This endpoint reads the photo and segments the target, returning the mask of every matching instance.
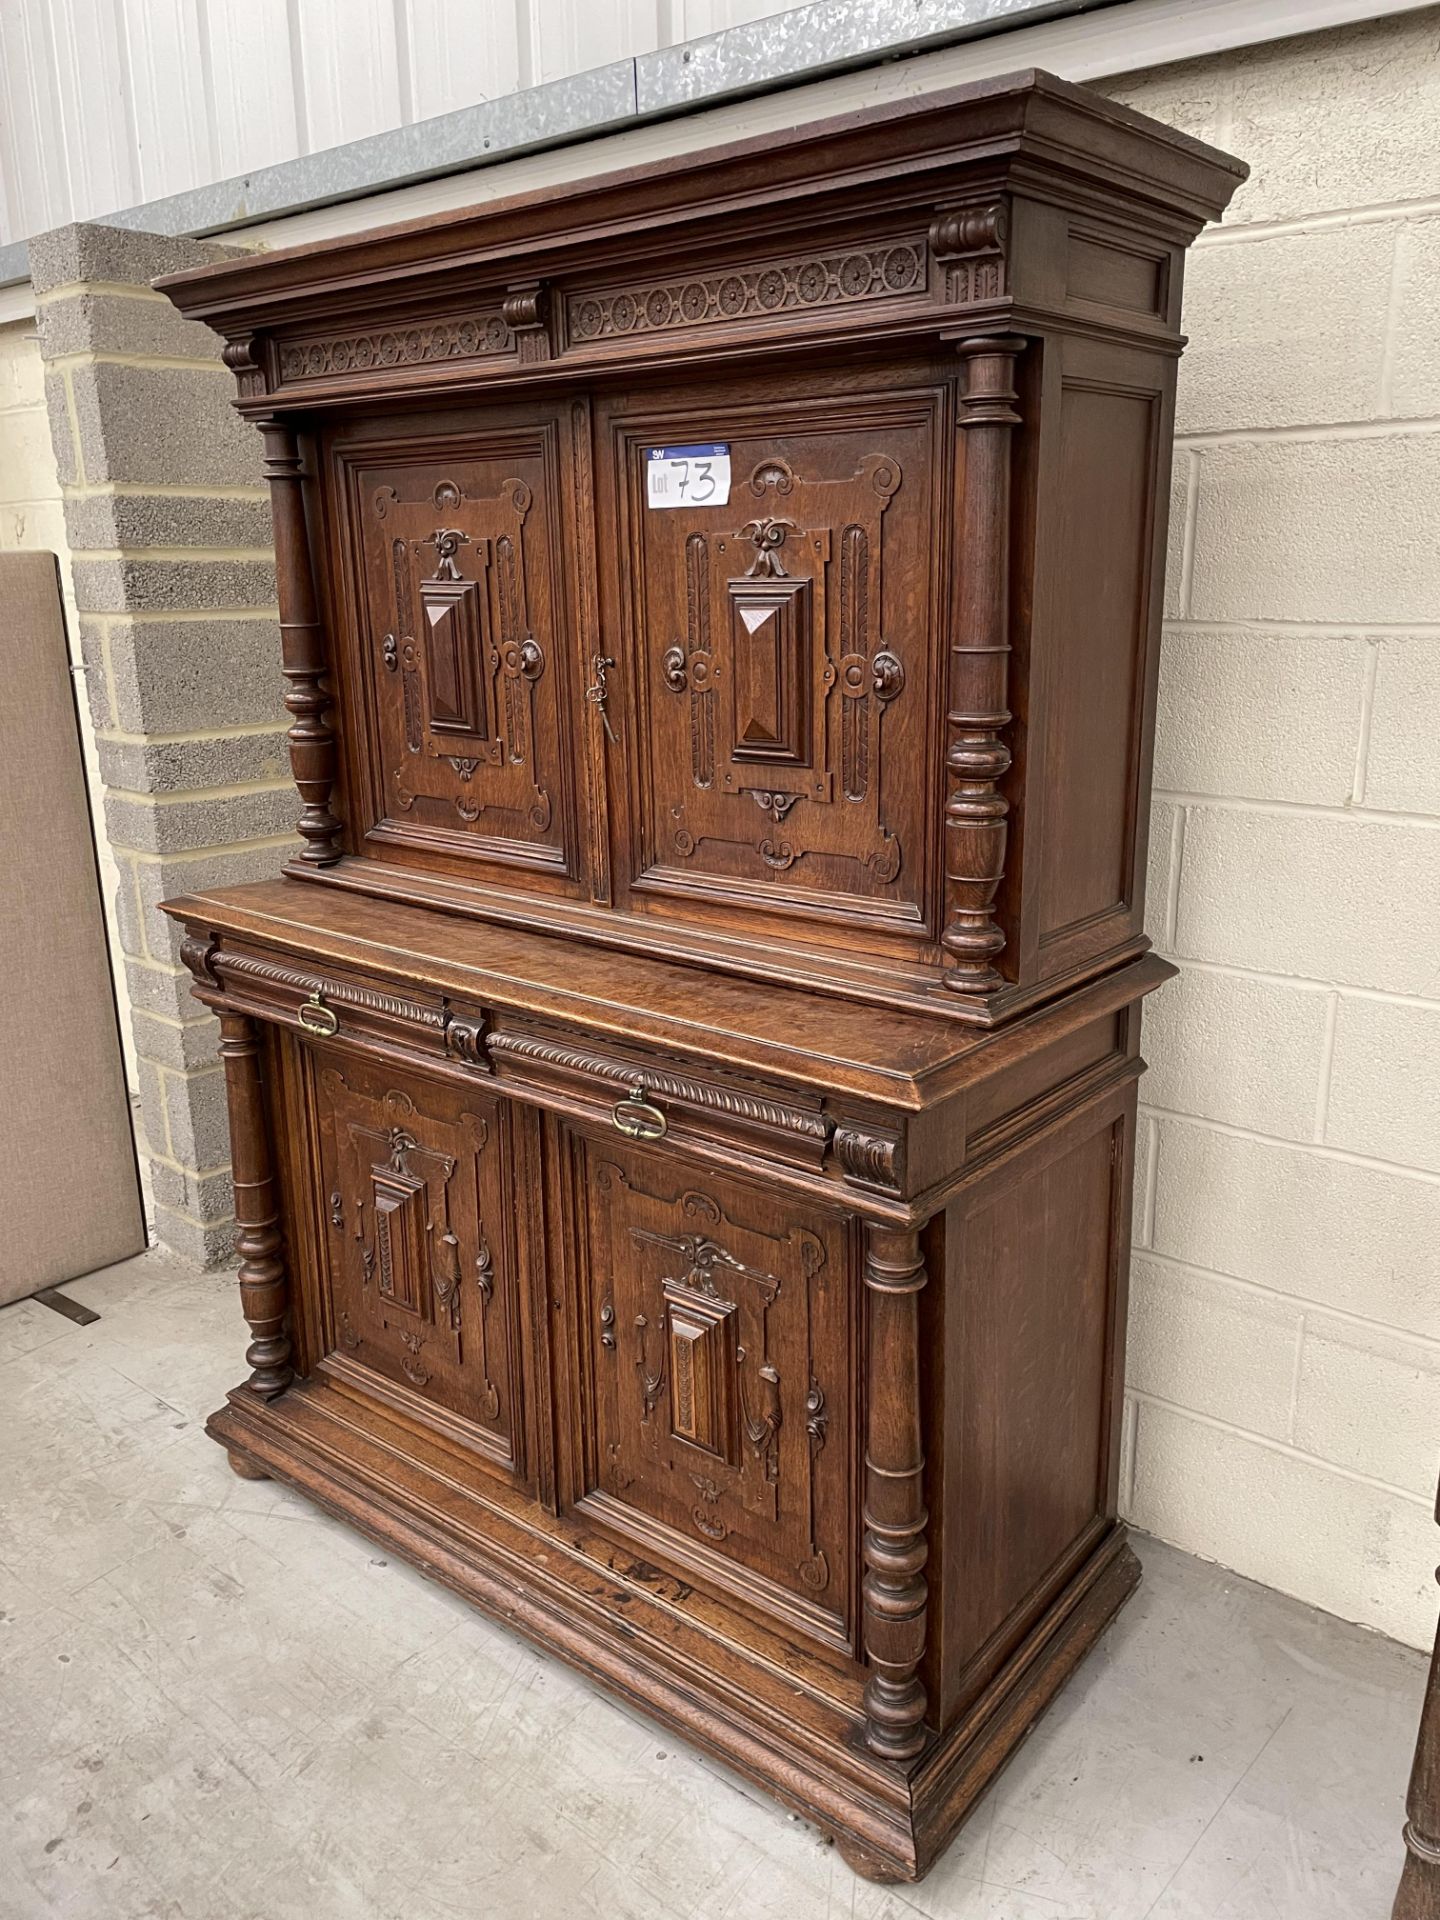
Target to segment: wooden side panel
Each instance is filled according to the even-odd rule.
[[[1030,658],[1026,778],[1030,820],[1023,977],[1044,980],[1069,973],[1142,936],[1143,856],[1148,807],[1150,717],[1157,650],[1165,512],[1163,471],[1169,447],[1173,361],[1166,356],[1075,338],[1049,342],[1043,400],[1038,568]]]
[[[945,1298],[931,1300],[930,1404],[943,1407],[944,1432],[929,1449],[939,1468],[926,1492],[943,1539],[931,1681],[943,1727],[974,1698],[1030,1623],[1114,1517],[1112,1470],[1121,1375],[1134,1097],[1133,1084],[1103,1094],[1066,1122],[1005,1158],[949,1207],[943,1223]]]

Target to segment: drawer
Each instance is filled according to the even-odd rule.
[[[618,1139],[665,1140],[674,1146],[713,1150],[716,1146],[752,1157],[757,1154],[807,1170],[820,1170],[830,1157],[835,1129],[819,1098],[774,1089],[736,1076],[730,1079],[711,1068],[668,1059],[664,1066],[642,1052],[594,1040],[584,1033],[508,1022],[485,1034],[483,1045],[499,1086],[614,1130]]]
[[[313,965],[234,942],[205,942],[191,936],[182,942],[181,956],[194,975],[198,996],[205,999],[207,988],[223,990],[226,1004],[317,1040],[338,1039],[392,1052],[398,1058],[484,1064],[479,1050],[485,1021],[477,1009],[460,1008],[443,996],[408,986],[393,988],[329,965]]]

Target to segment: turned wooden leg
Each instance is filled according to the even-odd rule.
[[[294,1377],[287,1321],[289,1293],[259,1062],[259,1036],[254,1022],[243,1014],[221,1011],[220,1053],[225,1066],[231,1141],[242,1311],[254,1337],[245,1357],[253,1372],[247,1386],[267,1400],[284,1391]]]
[[[267,1471],[251,1460],[233,1451],[227,1451],[227,1460],[233,1472],[239,1477],[248,1481],[266,1481],[272,1477]]]
[[[1440,1920],[1440,1639],[1438,1639],[1428,1678],[1407,1800],[1407,1819],[1404,1831],[1407,1859],[1393,1909],[1393,1920]]]
[[[869,1675],[864,1692],[867,1745],[887,1760],[905,1761],[920,1753],[925,1741],[926,1695],[916,1673],[925,1650],[927,1587],[923,1571],[927,1557],[920,1408],[918,1295],[926,1279],[918,1232],[868,1228],[864,1275],[869,1309],[864,1525],[863,1644]]]

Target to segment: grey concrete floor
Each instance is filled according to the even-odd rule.
[[[878,1889],[856,1879],[816,1832],[277,1485],[237,1480],[200,1425],[239,1372],[243,1335],[232,1284],[151,1253],[67,1289],[104,1317],[83,1329],[31,1301],[0,1310],[0,1911],[5,1920],[510,1920],[510,1916],[663,1920],[941,1920],[1385,1920],[1398,1874],[1403,1794],[1423,1682],[1422,1657],[1154,1542],[1140,1541],[1147,1576],[1139,1594],[990,1792],[944,1860],[918,1888]]]

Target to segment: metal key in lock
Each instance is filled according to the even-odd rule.
[[[616,665],[615,658],[596,654],[592,663],[592,684],[586,688],[585,698],[596,705],[608,737],[612,743],[619,743],[607,710],[608,691],[607,678],[608,671]]]

